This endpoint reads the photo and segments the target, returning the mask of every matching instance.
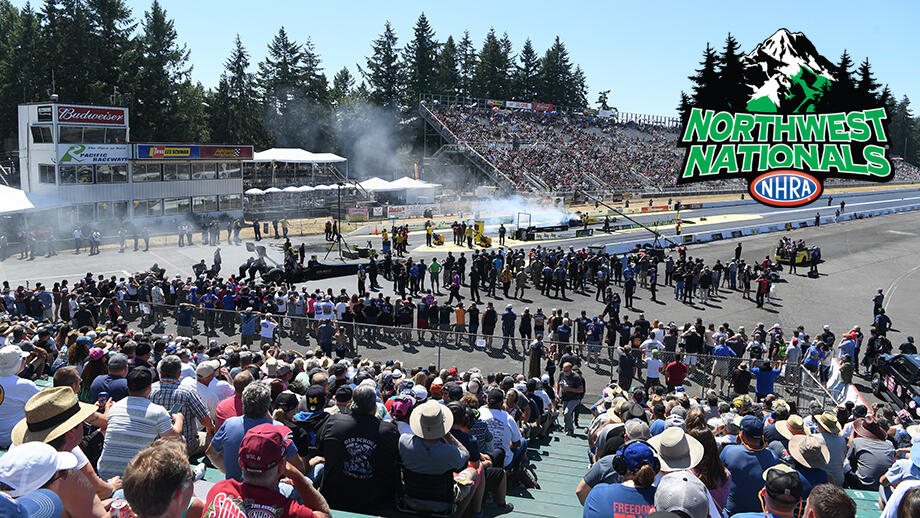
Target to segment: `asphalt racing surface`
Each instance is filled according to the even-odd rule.
[[[903,213],[788,231],[789,237],[822,247],[823,262],[819,265],[820,279],[805,277],[806,268],[799,268],[799,275],[784,274],[771,304],[759,310],[752,301],[742,299],[740,292],[724,291],[708,305],[689,305],[675,301],[671,289],[660,286],[657,303],[649,300],[648,291],[639,287],[635,306],[631,314],[633,320],[641,311],[649,321],[656,319],[681,323],[701,318],[706,323],[729,322],[734,329],[743,324],[748,330],[763,321],[768,327],[777,322],[789,331],[802,324],[812,336],[821,332],[822,326],[829,323],[838,337],[854,325],[861,325],[865,335],[872,320],[872,297],[878,288],[884,289],[886,309],[896,329],[888,335],[895,347],[920,331],[916,323],[916,298],[920,285],[920,211]],[[13,288],[38,281],[49,285],[64,278],[75,281],[89,272],[120,277],[148,268],[154,262],[167,269],[167,275],[189,276],[192,264],[204,258],[209,264],[216,247],[197,244],[191,247],[159,246],[147,252],[106,248],[97,256],[64,252],[50,258],[18,259],[16,254],[0,263],[0,280],[8,280]],[[483,351],[462,347],[409,344],[393,339],[360,349],[360,354],[373,359],[400,359],[409,365],[476,366],[489,371],[521,372],[523,356],[519,352]],[[738,241],[742,242],[743,256],[749,263],[771,256],[781,232],[689,246],[687,254],[713,264],[716,259],[729,260]],[[592,292],[585,294],[567,293],[567,299],[545,298],[530,286],[522,300],[485,297],[483,303],[492,301],[500,312],[509,302],[519,314],[524,307],[544,309],[563,308],[575,317],[582,310],[593,316],[603,311]],[[682,212],[682,217],[707,217],[731,214],[750,214],[768,221],[783,221],[801,216],[813,218],[815,210],[832,215],[838,204],[828,208],[824,199],[810,206],[792,210],[768,209],[757,204]],[[864,196],[847,199],[846,210],[883,208],[914,204],[920,196],[908,193]],[[243,246],[221,245],[225,274],[231,274],[250,255]],[[347,277],[299,284],[311,291],[317,289],[356,290],[356,279]],[[610,378],[606,365],[586,370],[589,393],[596,393]],[[628,238],[616,235],[580,240],[568,240],[557,245],[578,247]],[[280,240],[265,239],[260,243],[270,245],[269,257],[280,261]],[[317,345],[312,340],[299,344],[286,338],[283,345],[299,350]],[[309,236],[304,240],[314,249],[323,236]],[[410,253],[415,258],[432,256],[436,253],[422,250]],[[384,295],[392,295],[392,283],[382,281]],[[871,401],[864,382],[857,380],[867,400]],[[218,331],[221,342],[236,339]],[[423,238],[413,236],[410,244],[424,243]],[[633,235],[644,240],[647,233]],[[300,244],[299,238],[293,238],[295,246]],[[167,329],[174,332],[173,321]],[[501,346],[500,336],[494,345]]]

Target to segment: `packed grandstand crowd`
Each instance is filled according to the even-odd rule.
[[[529,189],[534,187],[527,177],[536,178],[551,191],[593,190],[597,188],[631,190],[673,189],[685,153],[675,146],[679,135],[677,128],[629,121],[623,122],[592,115],[463,106],[459,104],[435,104],[428,107],[440,123],[446,126],[458,141],[469,145],[481,156],[515,182],[518,188]],[[895,176],[899,181],[920,181],[920,169],[901,160],[894,160]],[[721,180],[717,185],[724,188],[743,188],[742,184]]]
[[[753,282],[762,299],[769,298],[770,259],[757,263],[746,277],[739,247],[734,258],[708,265],[680,250],[664,260],[643,252],[612,257],[583,250],[541,249],[474,254],[469,263],[396,261],[376,272],[377,262],[358,271],[358,291],[298,293],[294,285],[220,273],[219,264],[193,278],[170,278],[162,270],[124,280],[89,274],[79,281],[32,289],[4,285],[0,306],[0,448],[9,449],[0,459],[0,504],[14,516],[141,517],[251,516],[254,509],[279,517],[331,516],[331,509],[377,513],[394,506],[419,512],[479,516],[512,512],[507,490],[519,486],[539,491],[539,469],[531,465],[527,446],[554,434],[585,435],[587,471],[574,488],[585,517],[645,516],[659,510],[682,518],[774,516],[854,517],[855,503],[840,487],[881,492],[885,517],[911,517],[920,504],[920,430],[908,413],[850,403],[832,408],[815,399],[803,407],[777,390],[778,379],[794,385],[807,375],[826,379],[833,359],[839,360],[841,377],[872,368],[877,353],[892,350],[886,335],[892,323],[878,310],[868,337],[856,326],[837,337],[830,328],[783,330],[780,326],[686,323],[620,316],[640,286],[654,295],[658,286],[688,303],[750,292]],[[418,366],[394,358],[376,361],[354,356],[353,342],[376,342],[391,334],[407,342],[428,334],[443,342],[451,331],[468,332],[471,347],[491,347],[495,330],[526,341],[527,368],[515,373],[492,372],[487,365]],[[564,309],[516,313],[510,304],[500,314],[491,300],[479,311],[479,297],[512,299],[535,287],[569,305],[565,290],[605,302],[603,314],[593,316]],[[584,371],[593,360],[617,367],[608,386],[588,387]],[[377,293],[383,279],[394,282],[393,299]],[[691,396],[691,380],[701,372],[705,391]],[[240,335],[222,339],[210,329],[238,329]],[[198,480],[215,469],[221,474],[216,482]],[[468,288],[470,305],[453,301]],[[291,349],[291,338],[310,348]]]

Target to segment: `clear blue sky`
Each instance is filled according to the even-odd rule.
[[[920,68],[916,53],[920,47],[920,3],[905,1],[880,2],[777,0],[764,3],[696,0],[691,2],[667,1],[558,1],[450,2],[310,1],[160,0],[175,23],[180,39],[190,48],[194,79],[211,88],[216,84],[235,34],[239,33],[255,64],[264,57],[266,45],[281,25],[300,43],[310,36],[319,53],[328,79],[344,65],[357,75],[356,62],[363,65],[373,39],[379,35],[387,18],[393,24],[402,45],[411,35],[412,25],[424,10],[440,42],[452,34],[457,41],[466,28],[479,47],[490,26],[509,34],[517,53],[528,36],[541,56],[557,34],[564,40],[573,61],[580,64],[588,77],[590,103],[594,104],[599,90],[612,89],[611,104],[624,111],[669,115],[675,111],[681,89],[690,89],[687,77],[696,66],[707,41],[718,47],[730,30],[746,52],[781,27],[804,32],[824,56],[835,62],[845,47],[857,62],[868,56],[879,81],[888,84],[898,97],[905,94],[920,105]],[[147,0],[127,0],[137,19],[151,3]]]

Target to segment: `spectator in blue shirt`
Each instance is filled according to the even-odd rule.
[[[766,448],[763,438],[763,421],[755,416],[748,415],[742,418],[740,425],[739,444],[730,444],[725,446],[720,455],[722,462],[732,475],[730,481],[729,495],[725,510],[731,516],[739,513],[756,512],[761,510],[758,494],[764,487],[764,480],[762,474],[769,468],[779,463],[779,459],[773,451]]]
[[[710,385],[714,388],[716,378],[720,379],[720,393],[723,392],[725,383],[729,378],[732,370],[729,358],[736,357],[734,350],[725,343],[724,338],[719,338],[719,344],[713,349],[713,355],[717,357],[714,362]]]
[[[762,362],[759,367],[752,368],[750,372],[756,376],[756,385],[755,390],[757,397],[758,403],[768,395],[774,393],[774,383],[777,377],[781,374],[781,370],[772,366],[769,362]]]
[[[622,476],[623,482],[614,484],[600,483],[593,487],[584,502],[583,518],[610,518],[626,516],[637,518],[643,518],[654,510],[655,488],[652,484],[659,470],[660,464],[653,449],[646,442],[630,442],[619,449],[617,454],[623,458],[626,470]]]
[[[240,315],[241,319],[241,345],[246,346],[251,345],[257,332],[259,318],[257,314],[253,312],[253,308],[249,307]]]

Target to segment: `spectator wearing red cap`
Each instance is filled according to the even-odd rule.
[[[277,518],[331,518],[331,512],[325,500],[298,469],[285,461],[285,453],[287,449],[286,428],[267,423],[249,429],[239,447],[239,463],[242,474],[242,482],[232,479],[219,482],[208,492],[205,518],[214,518],[226,516],[250,516],[256,513]],[[304,504],[299,504],[295,499],[282,495],[277,488],[281,477],[289,478]]]

